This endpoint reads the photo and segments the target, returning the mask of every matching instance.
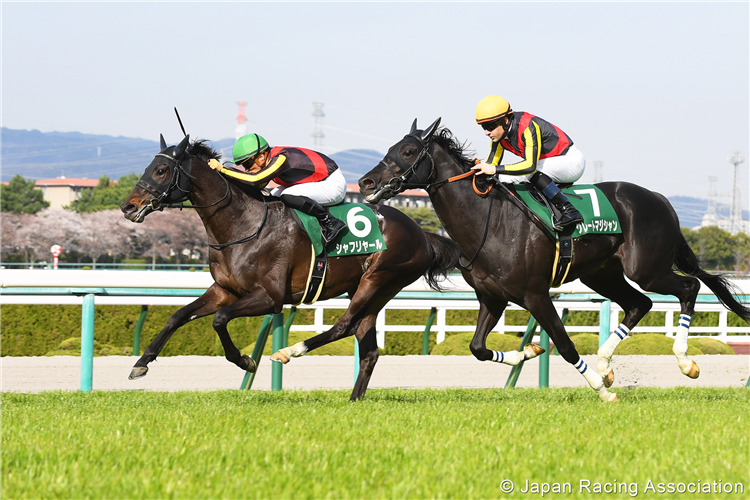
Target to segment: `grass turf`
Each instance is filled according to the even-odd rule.
[[[348,391],[271,392],[241,391],[160,393],[148,392],[55,392],[1,395],[2,427],[2,498],[528,498],[524,483],[571,483],[572,493],[554,495],[558,498],[598,498],[605,494],[578,490],[582,479],[601,484],[636,483],[642,498],[654,497],[643,490],[652,483],[706,482],[743,483],[744,494],[721,494],[721,498],[747,498],[750,475],[750,392],[746,389],[681,388],[669,389],[642,388],[619,390],[620,404],[603,405],[589,389],[448,390],[370,390],[364,402],[348,403]],[[515,482],[512,494],[500,489],[504,478]],[[631,498],[629,492],[606,495],[606,498]],[[714,493],[689,498],[716,498]],[[686,497],[667,493],[658,498]]]

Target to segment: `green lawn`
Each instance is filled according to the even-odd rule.
[[[620,404],[604,405],[587,389],[445,390],[369,390],[365,401],[348,403],[348,391],[278,392],[239,391],[162,393],[122,392],[1,394],[2,480],[0,495],[3,499],[27,498],[540,498],[533,485],[571,484],[572,494],[547,494],[555,498],[631,498],[634,482],[640,498],[748,498],[750,494],[750,392],[746,389],[620,389]],[[645,491],[650,481],[655,489],[661,483],[742,484],[745,493],[661,494]],[[597,483],[608,489],[627,482],[632,492],[595,493]],[[503,479],[514,481],[515,490],[508,494],[501,489]],[[580,492],[581,481],[590,481],[589,492]],[[532,492],[522,493],[528,479]]]

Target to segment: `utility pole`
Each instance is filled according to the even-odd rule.
[[[315,124],[313,133],[311,135],[313,138],[313,144],[316,149],[323,148],[323,140],[325,136],[322,130],[323,120],[325,116],[323,109],[324,103],[313,102],[314,110],[312,114]]]
[[[739,180],[739,165],[744,162],[744,158],[736,150],[728,160],[728,162],[734,166],[734,172],[732,198],[730,217],[730,232],[734,235],[741,231],[742,227],[742,218],[741,195]]]

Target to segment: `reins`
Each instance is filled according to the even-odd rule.
[[[151,186],[139,180],[137,185],[147,191],[154,197],[149,204],[153,210],[163,211],[164,208],[178,208],[181,210],[184,208],[199,209],[210,208],[219,204],[231,196],[231,187],[227,179],[218,172],[216,172],[225,183],[226,191],[220,199],[208,205],[186,205],[183,201],[188,199],[188,191],[179,186],[179,176],[181,172],[190,179],[195,179],[195,177],[187,173],[182,167],[182,160],[178,161],[170,156],[161,153],[156,155],[165,157],[174,162],[174,174],[170,180],[170,184],[164,192],[160,194]],[[230,246],[246,242],[256,237],[264,226],[267,219],[268,211],[268,204],[266,198],[261,194],[264,206],[264,213],[259,227],[250,235],[240,239],[231,242],[218,244],[208,242],[208,246],[217,250],[222,250]],[[161,203],[162,200],[169,196],[175,188],[180,190],[183,194],[180,203]]]

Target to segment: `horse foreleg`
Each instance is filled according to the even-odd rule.
[[[227,329],[228,322],[237,317],[259,316],[275,312],[275,302],[265,288],[258,287],[245,296],[228,306],[223,308],[216,312],[213,324],[213,328],[217,333],[224,349],[226,359],[246,371],[255,372],[257,368],[255,361],[249,356],[241,354],[240,350],[233,343]]]
[[[597,392],[601,400],[605,402],[612,402],[620,400],[615,393],[610,393],[604,385],[603,378],[586,364],[584,360],[580,358],[574,344],[570,339],[560,319],[548,294],[544,293],[530,298],[526,303],[529,311],[538,322],[543,329],[547,332],[561,356],[577,370],[584,378],[593,390]]]
[[[235,296],[214,283],[204,294],[194,301],[180,309],[171,316],[165,326],[149,345],[145,348],[144,353],[135,364],[128,378],[132,380],[140,378],[146,375],[148,371],[148,363],[154,360],[177,329],[190,321],[213,314],[219,309],[228,305],[237,300]]]
[[[357,330],[356,337],[359,343],[359,363],[360,369],[350,399],[352,401],[358,400],[363,398],[367,389],[372,374],[379,357],[379,353],[375,328],[377,313],[366,316],[361,322]]]
[[[493,361],[512,365],[516,365],[522,361],[525,355],[523,351],[500,352],[487,349],[486,344],[486,338],[499,320],[509,301],[502,299],[498,299],[485,294],[477,293],[480,305],[475,333],[470,344],[470,349],[473,355],[480,361]]]

